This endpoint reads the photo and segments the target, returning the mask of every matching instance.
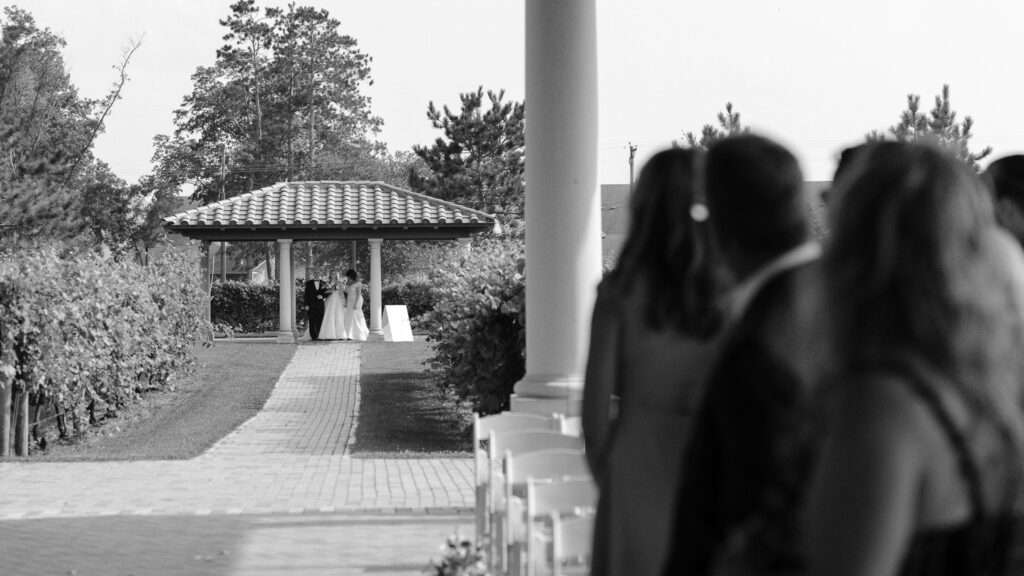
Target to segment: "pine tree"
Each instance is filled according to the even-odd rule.
[[[524,203],[525,138],[524,131],[525,105],[520,102],[504,102],[504,91],[485,91],[481,85],[476,91],[460,94],[461,110],[456,113],[446,106],[439,110],[433,102],[429,103],[427,116],[434,127],[445,133],[430,146],[414,146],[413,150],[425,163],[428,169],[425,173],[410,171],[409,183],[412,188],[423,193],[515,219],[521,217]],[[490,105],[485,106],[485,97]]]
[[[917,141],[925,141],[932,142],[943,148],[976,171],[980,171],[979,161],[992,153],[992,147],[987,147],[976,153],[970,150],[969,141],[973,135],[971,131],[973,120],[971,116],[965,116],[962,122],[957,123],[957,114],[951,107],[949,84],[943,86],[941,94],[936,96],[934,108],[926,114],[920,111],[920,95],[907,94],[907,108],[901,113],[899,122],[888,129],[888,134],[874,130],[864,136],[868,142],[892,139],[900,142]]]
[[[726,102],[725,111],[719,113],[717,117],[719,125],[718,127],[707,124],[703,126],[699,138],[692,132],[684,133],[685,147],[707,150],[715,143],[729,136],[749,133],[750,129],[742,125],[739,112],[734,112],[732,102]]]

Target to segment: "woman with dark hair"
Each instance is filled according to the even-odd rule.
[[[1011,279],[1001,261],[1006,242],[995,227],[991,201],[975,174],[936,147],[893,142],[870,145],[837,185],[833,202],[833,226],[824,261],[825,309],[831,336],[832,369],[824,397],[828,428],[808,506],[811,573],[818,576],[987,575],[1022,573],[1017,525],[1020,514],[1024,425],[1020,409],[1022,326]]]
[[[616,266],[599,286],[593,317],[582,412],[587,458],[600,490],[592,574],[657,574],[667,554],[674,502],[692,410],[716,347],[714,338],[722,322],[716,302],[717,290],[707,219],[709,214],[699,193],[700,155],[694,150],[670,149],[654,155],[642,170],[632,196],[629,233]],[[618,407],[613,409],[612,395],[618,396]]]
[[[367,341],[369,332],[363,311],[363,285],[359,280],[359,274],[353,269],[348,269],[345,274],[348,279],[348,285],[345,289],[346,303],[345,326],[345,339],[361,341]]]

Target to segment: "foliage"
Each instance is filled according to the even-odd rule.
[[[474,546],[472,541],[457,533],[450,536],[441,547],[442,557],[440,562],[431,561],[430,565],[424,570],[424,574],[432,576],[488,576],[485,556],[481,546]]]
[[[230,333],[258,334],[278,330],[280,320],[279,313],[280,291],[279,284],[275,282],[264,284],[255,284],[233,281],[224,282],[216,281],[211,286],[211,320],[213,324]],[[295,293],[296,297],[295,309],[299,319],[304,319],[304,285],[297,284]]]
[[[718,127],[707,124],[703,126],[699,137],[692,132],[685,132],[684,137],[686,142],[685,147],[707,150],[715,143],[729,136],[749,133],[751,128],[742,126],[739,112],[734,112],[732,102],[726,102],[725,111],[719,113],[717,117],[719,125]]]
[[[162,258],[145,267],[130,260],[117,258],[108,250],[88,251],[69,245],[52,245],[6,252],[0,258],[0,356],[0,386],[13,384],[17,391],[45,395],[79,420],[84,408],[94,400],[120,406],[132,400],[140,388],[164,386],[173,374],[186,373],[194,367],[192,350],[202,324],[203,294],[194,271],[196,263],[185,250],[168,249]]]
[[[525,374],[525,253],[523,241],[516,239],[483,239],[475,245],[471,254],[460,265],[440,268],[432,279],[437,299],[434,310],[423,317],[434,352],[428,367],[440,387],[450,390],[459,398],[470,402],[475,411],[484,414],[496,413],[508,408],[514,385]]]
[[[6,207],[1,224],[16,229],[22,237],[67,238],[89,231],[105,231],[112,237],[120,236],[129,220],[112,215],[102,221],[95,216],[123,207],[128,187],[91,155],[92,145],[127,80],[126,65],[140,43],[132,41],[118,69],[119,76],[108,95],[99,100],[81,98],[70,80],[63,59],[64,40],[47,29],[39,29],[29,12],[13,7],[4,8],[0,34],[0,154],[5,160],[0,166],[0,200]]]
[[[358,50],[356,40],[339,32],[340,23],[325,10],[291,4],[284,8],[259,8],[253,0],[239,0],[232,4],[228,16],[219,23],[227,30],[212,66],[199,67],[192,76],[193,88],[175,114],[175,135],[155,138],[155,177],[177,188],[187,182],[195,186],[194,198],[206,202],[247,192],[280,181],[300,179],[376,179],[389,161],[402,162],[400,157],[389,158],[381,145],[370,140],[382,123],[370,113],[370,100],[359,91],[370,83],[370,57]]]
[[[957,113],[951,108],[949,85],[943,85],[941,94],[936,96],[934,108],[927,114],[920,111],[920,95],[907,94],[907,108],[901,113],[899,122],[888,129],[888,134],[874,130],[865,136],[868,142],[891,139],[901,142],[923,140],[935,143],[975,170],[980,171],[979,160],[984,159],[992,152],[992,147],[987,147],[976,153],[970,150],[969,141],[973,135],[971,131],[973,120],[971,116],[965,116],[962,122],[957,123]]]
[[[436,305],[438,297],[433,285],[428,282],[411,282],[402,284],[395,284],[384,287],[381,292],[382,305],[406,305],[411,323],[416,324],[416,319],[434,309]]]
[[[428,172],[422,173],[414,171],[409,174],[409,184],[413,190],[490,213],[504,214],[509,220],[522,217],[524,206],[525,137],[524,132],[525,104],[520,102],[503,102],[504,92],[486,91],[489,108],[484,107],[484,91],[482,85],[476,91],[460,94],[461,109],[457,114],[445,105],[440,111],[431,100],[426,114],[434,128],[442,130],[445,136],[437,138],[431,146],[414,146],[413,150],[426,164]]]

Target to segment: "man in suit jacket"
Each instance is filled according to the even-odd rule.
[[[807,346],[809,333],[807,297],[814,286],[819,247],[810,238],[802,175],[795,157],[783,147],[760,136],[745,135],[722,140],[707,153],[706,182],[711,225],[726,263],[737,283],[730,297],[724,346],[709,377],[688,446],[678,500],[672,553],[664,574],[700,576],[722,569],[722,562],[759,574],[788,573],[802,566],[797,518],[813,456],[808,380],[811,348]]]
[[[314,278],[306,281],[305,285],[304,302],[308,317],[310,337],[315,341],[319,339],[319,335],[324,316],[327,293],[326,283],[319,279]]]

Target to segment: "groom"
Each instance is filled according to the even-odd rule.
[[[319,339],[319,335],[325,311],[325,301],[327,294],[327,290],[326,283],[319,279],[314,278],[306,281],[305,286],[304,303],[307,314],[309,325],[309,331],[311,340],[315,341]]]

